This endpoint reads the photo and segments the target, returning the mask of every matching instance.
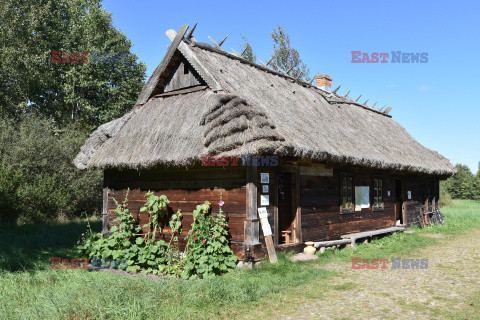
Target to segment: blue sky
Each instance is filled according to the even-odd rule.
[[[181,25],[198,23],[194,36],[198,41],[209,42],[208,35],[217,41],[230,34],[222,48],[229,51],[233,48],[239,52],[242,42],[240,33],[247,37],[258,57],[265,62],[271,55],[273,46],[270,34],[277,25],[281,25],[290,36],[292,44],[300,53],[301,58],[310,68],[312,74],[329,74],[333,79],[332,87],[342,86],[338,93],[344,94],[351,89],[350,97],[355,98],[362,94],[361,103],[369,98],[369,105],[378,100],[376,107],[386,105],[392,107],[391,115],[420,143],[441,153],[453,162],[467,164],[476,174],[480,157],[480,101],[477,97],[480,89],[480,2],[475,1],[253,1],[199,1],[103,0],[102,5],[112,14],[114,25],[132,41],[133,51],[147,66],[148,78],[163,57],[170,42],[164,32],[169,29],[178,30]],[[352,58],[351,51],[360,51],[369,53],[398,51],[415,53],[428,52],[428,63],[385,63],[369,64],[351,63]]]

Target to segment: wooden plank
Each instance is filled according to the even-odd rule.
[[[374,236],[375,235],[390,233],[399,231],[403,231],[406,227],[389,227],[391,228],[387,228],[376,230],[361,232],[346,235],[342,235],[341,238],[346,239],[356,239]]]
[[[258,210],[263,232],[264,233],[265,243],[270,262],[272,263],[276,263],[277,262],[277,258],[273,241],[272,236],[272,234],[270,226],[268,222],[268,218],[266,208],[259,208]]]
[[[166,97],[176,95],[189,93],[198,91],[205,90],[209,86],[197,85],[196,86],[188,88],[171,91],[156,95],[155,97]]]
[[[337,240],[323,241],[315,242],[314,245],[315,248],[324,247],[328,247],[338,245],[346,244],[351,243],[351,240],[349,239],[343,239],[341,240]]]
[[[188,28],[188,25],[183,25],[176,34],[164,57],[151,76],[143,88],[137,100],[136,105],[145,104],[151,96],[155,88],[159,81],[161,75],[166,68],[169,63],[182,40]]]

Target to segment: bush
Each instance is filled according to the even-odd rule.
[[[180,252],[178,238],[182,230],[182,214],[180,210],[174,215],[168,206],[169,202],[165,195],[155,196],[152,191],[145,194],[148,198],[146,204],[140,210],[149,214],[149,222],[143,226],[149,230],[145,235],[128,209],[128,191],[126,197],[122,203],[113,198],[117,206],[116,211],[117,217],[114,221],[118,224],[111,228],[112,234],[103,238],[100,234],[93,234],[90,230],[77,248],[77,252],[83,257],[88,257],[93,264],[135,272],[171,275],[176,277],[191,278],[209,278],[226,272],[230,269],[235,267],[236,258],[229,246],[228,239],[227,223],[221,209],[215,218],[210,213],[210,205],[207,200],[194,211],[194,221],[187,238],[188,241],[184,253]],[[167,220],[171,230],[171,239],[169,243],[162,240],[155,241],[157,231],[161,236]]]
[[[25,114],[18,123],[8,119],[0,119],[0,222],[9,222],[18,221],[22,223],[32,222],[37,223],[49,222],[60,216],[69,218],[79,217],[85,212],[91,214],[99,210],[101,203],[102,176],[100,171],[80,171],[73,165],[72,161],[87,137],[86,133],[78,129],[73,125],[62,130],[58,129],[54,122],[32,114]]]
[[[185,278],[196,278],[194,277],[208,278],[228,271],[228,269],[236,267],[237,258],[232,251],[228,244],[228,235],[226,218],[222,211],[223,201],[219,203],[220,207],[219,212],[215,217],[211,215],[211,209],[210,204],[207,200],[204,204],[197,206],[193,213],[194,221],[187,237],[188,242],[186,252],[186,260],[185,269],[181,276]]]

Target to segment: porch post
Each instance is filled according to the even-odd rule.
[[[102,234],[108,234],[109,230],[108,229],[108,195],[107,180],[106,175],[104,170],[103,173],[103,195],[102,216]]]
[[[257,211],[257,166],[247,166],[246,195],[246,219],[244,223],[244,240],[246,256],[254,255],[254,246],[260,244],[259,239],[259,221]]]

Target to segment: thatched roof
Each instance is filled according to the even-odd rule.
[[[449,161],[438,153],[423,146],[407,133],[404,128],[384,113],[335,94],[326,92],[205,44],[181,40],[174,55],[182,55],[198,73],[208,87],[194,92],[165,96],[152,96],[163,83],[149,84],[149,92],[142,92],[140,103],[132,112],[121,118],[101,126],[89,138],[74,161],[80,169],[91,167],[147,168],[162,164],[166,165],[187,166],[199,161],[202,154],[234,155],[268,153],[310,159],[314,161],[340,163],[385,169],[432,174],[446,176],[453,174],[455,169]],[[159,72],[168,73],[168,66]],[[156,79],[168,78],[157,74]],[[166,67],[169,62],[161,61]]]

